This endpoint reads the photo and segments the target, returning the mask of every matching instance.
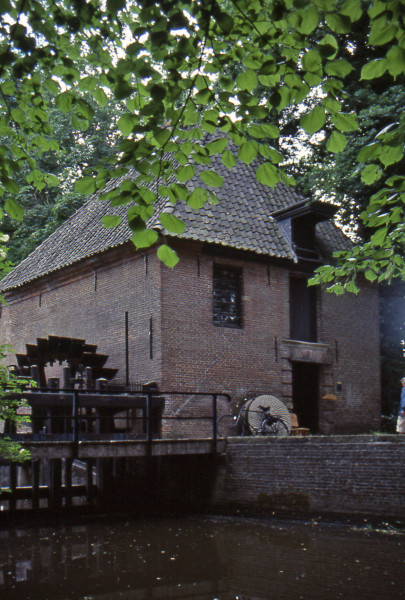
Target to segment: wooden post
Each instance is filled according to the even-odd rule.
[[[64,368],[63,366],[63,389],[66,390],[71,389],[71,370],[69,366],[65,366]]]
[[[61,459],[50,459],[50,470],[49,493],[49,503],[50,507],[55,508],[61,507],[62,503],[62,488],[62,468]]]
[[[31,463],[32,490],[32,509],[38,509],[40,505],[39,483],[40,479],[40,460],[32,460]]]
[[[30,375],[32,379],[36,382],[39,387],[40,385],[40,380],[39,371],[39,367],[36,365],[31,365],[30,368]]]
[[[93,376],[92,367],[89,367],[89,366],[85,368],[85,387],[88,391],[89,390],[93,389],[94,385],[93,380]]]
[[[65,494],[65,506],[72,506],[72,475],[73,459],[69,458],[65,458],[64,461],[65,470],[64,468]]]
[[[9,471],[9,486],[11,491],[10,493],[9,506],[9,510],[12,511],[16,509],[17,503],[16,499],[17,477],[17,466],[15,462],[10,462]]]
[[[87,472],[86,483],[86,496],[88,504],[93,504],[94,499],[93,476],[93,460],[88,458],[86,461],[86,468]]]

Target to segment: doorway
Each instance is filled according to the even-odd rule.
[[[319,430],[319,365],[311,363],[301,362],[292,362],[293,410],[297,415],[299,427],[304,427],[309,429],[311,433],[317,433]]]

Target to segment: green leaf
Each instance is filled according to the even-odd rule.
[[[45,188],[46,184],[44,178],[44,174],[38,169],[34,169],[28,173],[26,177],[26,181],[34,186],[38,189],[41,190]]]
[[[337,76],[335,77],[343,78],[347,76],[350,72],[354,70],[354,68],[347,60],[343,59],[339,59],[331,62],[327,64],[325,68],[325,72],[332,77]]]
[[[20,190],[20,188],[18,184],[12,179],[3,176],[1,180],[1,182],[6,190],[10,193],[13,194],[18,194]]]
[[[166,90],[163,86],[158,84],[155,84],[151,86],[150,90],[150,94],[153,99],[157,101],[160,101],[164,99],[166,95]]]
[[[374,246],[375,245],[380,246],[384,244],[385,241],[387,236],[388,230],[388,229],[384,227],[379,229],[371,236],[370,240]]]
[[[149,229],[143,228],[145,229],[138,229],[131,238],[133,243],[137,249],[149,247],[156,243],[158,239],[158,234],[154,229]]]
[[[162,212],[159,217],[161,225],[168,231],[179,235],[183,233],[183,232],[186,227],[185,223],[178,218],[171,214],[166,212]]]
[[[75,112],[78,117],[91,121],[94,115],[94,111],[90,104],[84,100],[80,98],[75,102],[74,107]]]
[[[308,113],[303,116],[300,120],[300,124],[304,131],[310,135],[314,134],[322,128],[325,123],[326,119],[326,114],[323,106],[317,105]]]
[[[360,291],[358,287],[354,281],[349,281],[345,286],[345,290],[348,292],[357,294]]]
[[[368,80],[375,79],[380,77],[384,74],[387,69],[388,63],[386,59],[376,59],[371,61],[362,67],[361,74],[361,79]]]
[[[332,120],[336,128],[344,132],[358,130],[359,128],[357,121],[357,116],[353,113],[340,113],[332,116]]]
[[[223,177],[218,174],[214,171],[208,170],[200,172],[200,176],[204,183],[211,187],[221,187],[223,183]]]
[[[102,88],[98,86],[93,92],[93,96],[96,101],[101,107],[105,107],[108,102],[108,98],[106,94]]]
[[[221,158],[223,163],[227,168],[231,170],[236,164],[236,159],[233,154],[229,150],[225,150],[222,154]]]
[[[403,144],[399,146],[392,146],[384,145],[380,154],[379,158],[382,164],[387,167],[400,161],[403,159],[404,148]]]
[[[193,210],[198,210],[202,208],[206,202],[208,198],[208,194],[206,189],[202,188],[195,188],[187,198],[187,203]]]
[[[391,47],[386,56],[387,60],[387,67],[390,74],[396,79],[397,76],[405,72],[405,51],[401,48],[397,46]]]
[[[367,185],[371,185],[380,179],[383,173],[382,169],[378,165],[372,164],[368,164],[363,170],[361,174],[361,180]]]
[[[13,197],[8,197],[5,202],[4,208],[6,213],[13,219],[21,221],[24,215],[24,209]]]
[[[318,12],[315,6],[310,6],[300,12],[301,20],[301,24],[297,28],[300,33],[307,35],[313,32],[318,25],[319,17]]]
[[[168,246],[164,244],[158,247],[157,254],[158,258],[167,266],[171,268],[175,267],[179,260],[179,259],[175,251]]]
[[[126,137],[130,134],[137,123],[137,119],[133,114],[129,113],[125,113],[125,114],[121,116],[117,123],[117,125],[121,132],[124,137]]]
[[[13,108],[11,111],[11,116],[14,121],[21,124],[26,122],[27,118],[26,114],[20,109],[18,108]]]
[[[46,184],[50,187],[55,187],[59,185],[60,184],[60,180],[54,175],[50,173],[44,173],[44,178],[46,182]]]
[[[334,130],[327,142],[326,146],[328,151],[335,153],[341,152],[346,148],[347,142],[346,136],[342,133],[335,131]]]
[[[377,274],[373,271],[371,269],[367,269],[364,274],[367,280],[371,281],[369,282],[374,282],[377,278]]]
[[[113,228],[117,226],[122,222],[122,218],[116,215],[106,215],[101,218],[102,224],[103,222],[104,227],[109,228]]]
[[[186,166],[179,167],[176,172],[176,175],[179,182],[183,183],[190,180],[195,174],[195,167],[192,165],[184,165]]]
[[[91,194],[95,192],[96,188],[96,183],[94,178],[90,176],[86,176],[77,180],[74,187],[75,192],[84,195]]]
[[[234,25],[234,21],[233,19],[228,13],[224,12],[217,12],[219,13],[215,14],[215,19],[224,33],[227,34],[231,33],[232,30]]]
[[[55,95],[59,94],[60,90],[60,86],[58,82],[52,79],[48,78],[45,82],[45,85],[51,94]]]
[[[183,121],[184,125],[188,127],[194,125],[198,123],[200,119],[200,116],[198,112],[193,105],[192,109],[188,109],[184,112]]]
[[[310,50],[304,54],[302,61],[303,66],[305,70],[311,73],[317,73],[322,70],[322,61],[321,56],[317,50]]]
[[[280,134],[278,127],[272,124],[266,123],[256,124],[248,127],[247,133],[251,136],[257,139],[267,138],[274,139],[278,138]]]
[[[170,130],[168,129],[161,129],[154,134],[154,137],[159,147],[163,147],[168,142],[172,135]]]
[[[220,138],[211,142],[210,142],[206,145],[206,149],[207,149],[210,156],[211,156],[222,153],[226,147],[228,143],[228,139],[224,137],[225,138]]]
[[[237,77],[236,82],[239,88],[243,90],[252,91],[257,87],[258,83],[257,76],[254,71],[249,69],[240,73]]]
[[[107,0],[107,10],[112,13],[116,13],[117,12],[124,9],[126,5],[126,0]]]
[[[266,162],[259,166],[256,172],[256,179],[261,183],[268,186],[273,187],[277,184],[279,180],[278,173],[276,168],[272,163]]]
[[[371,29],[368,41],[370,45],[377,46],[386,44],[392,41],[395,36],[397,31],[397,27],[387,21],[385,15],[371,22]]]
[[[201,105],[205,105],[209,103],[212,92],[209,88],[205,88],[197,92],[197,93],[194,97],[195,104],[196,103]]]
[[[326,21],[331,30],[337,33],[342,34],[349,33],[351,29],[351,22],[350,18],[344,15],[341,15],[337,13],[328,13],[326,16]]]
[[[335,37],[331,34],[326,34],[320,41],[318,45],[320,52],[324,58],[331,60],[335,58],[337,54],[339,47],[338,43]]]
[[[93,76],[87,76],[80,79],[79,84],[79,89],[82,91],[92,91],[96,88],[97,82],[97,78]],[[59,87],[56,88],[59,89]]]
[[[243,143],[241,147],[239,148],[238,153],[238,158],[243,162],[248,165],[255,159],[258,153],[257,143],[252,142],[248,141]]]
[[[362,11],[361,0],[345,0],[340,11],[342,15],[347,15],[353,23],[360,19],[363,13]]]
[[[366,163],[370,159],[374,160],[379,156],[381,148],[380,143],[374,142],[363,146],[363,147],[358,154],[357,159],[358,162]]]
[[[330,113],[334,114],[340,111],[341,107],[341,103],[333,98],[327,97],[322,100],[322,104]]]
[[[70,111],[72,109],[75,99],[72,93],[68,91],[65,91],[58,95],[55,99],[56,106],[63,112],[66,113]]]
[[[259,152],[265,159],[270,159],[273,164],[277,164],[283,161],[284,157],[282,153],[276,150],[272,147],[268,145],[264,144],[260,144],[258,150],[259,148]]]
[[[313,3],[317,6],[323,10],[333,10],[336,5],[337,0],[313,0]]]
[[[134,92],[134,88],[124,79],[119,79],[116,85],[113,90],[115,98],[118,100],[122,100],[128,97]]]

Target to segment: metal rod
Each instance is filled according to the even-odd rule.
[[[86,495],[88,504],[92,504],[93,502],[94,496],[93,491],[93,459],[88,458],[86,461]]]
[[[69,458],[65,458],[65,465],[64,463],[65,469],[65,506],[71,506],[72,502],[72,475],[73,459]]]
[[[146,392],[146,426],[147,448],[147,453],[149,457],[152,453],[152,438],[151,415],[151,401],[150,392]]]
[[[40,460],[32,460],[31,463],[32,490],[32,508],[35,509],[39,508],[39,488],[40,466]]]
[[[17,477],[17,466],[14,462],[10,462],[9,467],[9,485],[10,489],[9,510],[15,510],[17,505],[16,499]]]
[[[150,359],[153,359],[153,319],[154,318],[150,317],[149,324],[149,349]]]
[[[126,311],[125,314],[125,377],[126,385],[128,388],[129,384],[129,322],[128,311]]]
[[[73,421],[72,425],[73,433],[74,453],[74,457],[78,455],[79,431],[78,413],[79,397],[78,391],[74,389],[73,394],[72,411]]]
[[[213,453],[216,454],[217,452],[217,394],[213,394],[212,397],[212,431],[213,445],[212,443],[213,449]]]

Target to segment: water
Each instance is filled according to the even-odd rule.
[[[369,530],[309,523],[229,518],[191,518],[135,520],[106,520],[83,525],[62,525],[0,530],[0,600],[233,600],[335,600],[341,598],[352,600],[395,600],[405,598],[405,532],[374,532]]]

